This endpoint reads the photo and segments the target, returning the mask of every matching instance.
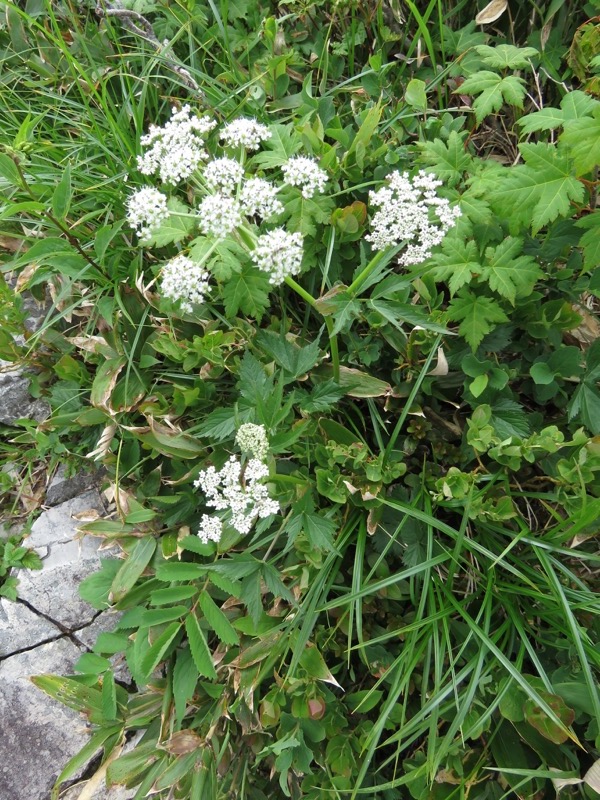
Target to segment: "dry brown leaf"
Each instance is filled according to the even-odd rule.
[[[479,12],[475,18],[476,24],[482,25],[489,24],[497,20],[505,11],[508,5],[508,0],[492,0],[483,10]]]

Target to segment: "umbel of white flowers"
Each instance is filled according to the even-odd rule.
[[[264,461],[268,455],[268,440],[264,427],[247,423],[238,429],[236,442],[242,451],[252,455],[244,468],[238,456],[232,456],[218,472],[213,465],[201,471],[193,486],[202,490],[206,497],[206,505],[216,510],[226,512],[227,523],[241,534],[249,534],[256,520],[278,513],[280,509],[278,502],[270,498],[264,480],[269,476],[269,470]],[[220,517],[203,514],[200,521],[198,536],[204,544],[210,541],[220,542],[223,529],[223,521]]]
[[[371,232],[364,237],[372,243],[374,250],[382,250],[405,243],[406,247],[399,257],[398,264],[405,266],[421,263],[431,256],[432,248],[441,243],[449,229],[455,226],[457,219],[462,215],[458,206],[451,207],[449,201],[437,195],[436,190],[443,182],[420,170],[412,180],[408,173],[396,171],[386,178],[388,185],[369,193],[370,204],[378,208],[371,221]]]

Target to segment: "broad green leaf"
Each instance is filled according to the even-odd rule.
[[[187,237],[196,225],[195,220],[190,216],[179,216],[182,214],[191,214],[190,208],[177,198],[170,198],[167,202],[168,209],[172,212],[168,218],[157,228],[149,238],[143,240],[143,245],[147,247],[161,247],[181,241]]]
[[[200,593],[199,604],[206,620],[218,637],[224,644],[233,645],[238,644],[238,635],[225,614],[217,605],[206,591]]]
[[[204,565],[184,562],[165,562],[158,565],[156,569],[156,577],[160,580],[166,582],[195,580],[205,575],[207,571],[208,567]]]
[[[124,426],[125,429],[138,439],[164,455],[185,459],[202,457],[205,453],[205,448],[196,438],[157,422],[149,418],[151,425],[146,427],[130,426]]]
[[[16,165],[11,157],[4,153],[0,153],[0,177],[5,179],[10,184],[17,187],[22,187],[22,180]]]
[[[201,236],[194,239],[190,244],[189,256],[194,262],[204,264],[205,268],[211,272],[218,281],[228,281],[233,274],[239,272],[243,263],[248,261],[248,256],[245,250],[235,241],[231,239],[224,239],[215,245],[214,240]]]
[[[113,580],[124,562],[117,559],[101,559],[101,560],[101,568],[91,574],[80,583],[79,588],[79,594],[82,599],[94,608],[99,610],[108,608],[110,606],[109,597]]]
[[[299,232],[304,237],[311,237],[317,234],[317,225],[327,224],[335,207],[333,199],[328,195],[316,195],[311,198],[306,198],[296,190],[292,195],[292,190],[288,190],[279,194],[281,200],[285,205],[285,209],[288,216],[286,226],[291,232]]]
[[[195,664],[199,674],[207,678],[217,680],[217,674],[213,664],[212,655],[208,647],[206,640],[195,615],[192,612],[186,619],[185,626],[191,653]]]
[[[71,708],[79,712],[86,714],[92,719],[102,718],[102,693],[97,689],[89,687],[72,678],[53,675],[39,675],[31,677],[31,681],[40,689],[50,696]]]
[[[454,186],[461,180],[464,173],[468,172],[473,160],[472,156],[465,149],[465,137],[455,131],[451,131],[446,142],[437,138],[432,142],[425,142],[419,143],[420,150],[419,161],[424,164],[430,166],[433,172],[447,185]]]
[[[479,45],[475,48],[485,64],[495,69],[502,70],[509,69],[514,70],[524,68],[530,66],[530,59],[539,55],[538,51],[532,47],[518,47],[508,44],[498,44],[494,46]]]
[[[497,323],[507,322],[508,318],[496,301],[490,298],[476,295],[469,290],[451,300],[448,310],[448,315],[451,320],[460,321],[459,332],[475,352],[484,337],[494,328]]]
[[[60,787],[62,783],[68,780],[77,774],[81,774],[101,748],[109,738],[117,735],[121,730],[121,726],[114,726],[110,727],[104,727],[93,733],[89,741],[67,763],[59,775],[54,785],[50,796],[50,800],[58,800]]]
[[[147,678],[158,665],[180,631],[181,631],[182,625],[180,621],[174,621],[155,639],[141,660],[140,667],[141,673]],[[139,629],[135,635],[143,637],[146,633],[145,629]]]
[[[470,283],[473,275],[481,271],[476,243],[472,241],[462,241],[450,235],[444,240],[441,250],[432,255],[430,262],[435,280],[447,281],[452,297],[464,285]]]
[[[150,561],[156,549],[156,540],[151,535],[138,540],[135,546],[121,566],[112,583],[109,598],[110,602],[117,602],[124,598],[139,578]]]
[[[516,298],[527,297],[532,291],[535,284],[543,275],[542,271],[531,256],[519,255],[524,247],[521,239],[508,237],[495,248],[490,247],[486,249],[485,255],[487,262],[481,270],[481,278],[489,283],[490,288],[507,299],[514,305]]]
[[[267,275],[252,266],[244,264],[239,273],[232,276],[223,286],[222,293],[226,313],[229,318],[234,318],[239,312],[259,322],[269,305],[269,293],[272,288],[269,283]]]
[[[456,93],[471,95],[478,95],[473,104],[477,122],[481,123],[483,119],[493,112],[499,111],[505,103],[521,108],[526,94],[526,87],[523,79],[513,76],[502,77],[493,72],[482,70],[467,78],[455,92]]]
[[[568,733],[552,719],[529,697],[524,704],[524,712],[525,720],[531,725],[543,736],[556,744],[562,744],[569,738]],[[542,690],[538,692],[566,728],[572,724],[575,717],[573,709],[569,708],[560,696]]]
[[[310,393],[301,399],[299,406],[305,413],[311,413],[327,411],[334,407],[345,394],[345,389],[333,380],[328,380],[313,387]]]
[[[323,681],[342,689],[341,685],[338,682],[333,676],[326,663],[322,655],[314,644],[309,644],[303,651],[300,657],[299,664],[307,673],[310,678]]]
[[[175,586],[163,589],[159,589],[153,592],[150,597],[150,601],[153,606],[157,606],[180,602],[180,601],[192,598],[198,591],[198,587],[189,585]]]
[[[570,122],[565,128],[560,137],[560,142],[568,146],[570,154],[574,162],[577,176],[582,176],[594,171],[600,163],[600,106],[595,109],[593,118],[584,118]]]
[[[115,681],[113,671],[110,669],[104,673],[102,680],[102,709],[104,718],[109,721],[117,720],[117,702]]]
[[[489,421],[496,433],[501,439],[505,439],[511,436],[524,437],[528,436],[531,431],[529,422],[526,414],[524,408],[514,401],[507,398],[501,398],[494,403],[491,407],[492,415]]]
[[[408,83],[405,90],[404,98],[406,103],[417,110],[422,111],[426,110],[427,105],[426,82],[417,78],[413,78]]]
[[[390,323],[399,330],[406,332],[406,324],[413,326],[418,326],[426,330],[430,330],[439,333],[448,334],[449,332],[444,326],[437,324],[431,320],[431,315],[421,310],[413,304],[400,302],[395,300],[369,300],[366,306],[371,307],[384,317]]]

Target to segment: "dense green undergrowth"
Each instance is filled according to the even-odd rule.
[[[510,3],[490,24],[476,25],[476,4],[353,3],[127,2],[95,14],[93,5],[31,0],[24,4],[3,3],[0,174],[3,271],[18,277],[18,288],[53,301],[45,322],[23,345],[13,342],[21,322],[18,301],[3,284],[0,358],[35,366],[33,389],[53,407],[48,421],[7,429],[1,457],[12,471],[1,473],[7,510],[29,512],[41,464],[104,464],[113,512],[82,527],[119,545],[122,559],[108,557],[80,591],[96,609],[114,608],[124,613],[77,664],[75,677],[36,677],[38,686],[87,715],[94,731],[88,747],[64,768],[55,792],[93,755],[102,754],[108,782],[140,787],[135,797],[186,798],[486,798],[551,796],[553,789],[593,799],[599,787],[592,767],[599,754],[597,519],[600,512],[600,349],[597,314],[600,214],[596,209],[600,155],[599,8],[595,3]],[[135,169],[141,136],[185,104],[217,125],[205,138],[210,155],[224,155],[218,133],[239,117],[255,117],[271,134],[242,164],[246,174],[285,183],[285,166],[293,155],[311,157],[326,174],[325,188],[309,197],[288,181],[277,194],[283,209],[266,225],[252,216],[217,242],[193,209],[212,192],[202,177],[167,187]],[[399,266],[404,246],[373,250],[374,193],[394,171],[415,176],[422,170],[441,181],[437,195],[462,214],[424,262]],[[234,456],[249,470],[235,433],[247,423],[263,426],[268,436],[268,493],[280,508],[242,536],[226,517],[219,542],[197,537],[203,516],[214,514],[195,480]],[[302,237],[303,265],[275,286],[256,261],[256,241],[277,226]],[[167,265],[182,254],[205,267],[209,286],[204,302],[187,307],[165,295]],[[128,197],[141,187],[158,187],[170,198],[161,225],[140,242],[126,222]],[[125,660],[134,682],[123,686],[114,678],[112,656]],[[143,732],[132,751],[121,753],[126,738]]]

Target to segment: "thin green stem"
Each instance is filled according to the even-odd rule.
[[[339,382],[340,372],[340,363],[337,336],[334,332],[334,327],[333,320],[328,317],[324,317],[329,340],[333,369],[333,377],[336,382]],[[316,299],[292,278],[289,276],[285,278],[285,283],[307,302],[314,310],[319,311]]]

